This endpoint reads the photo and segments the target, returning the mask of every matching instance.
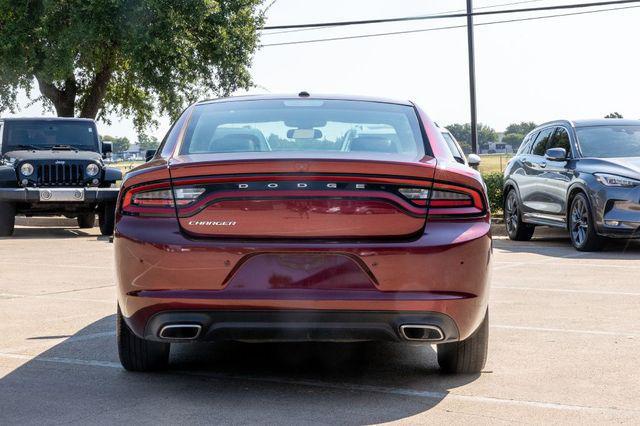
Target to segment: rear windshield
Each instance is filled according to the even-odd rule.
[[[301,99],[297,100],[255,100],[211,103],[196,106],[187,128],[181,150],[181,154],[226,153],[251,152],[256,153],[281,152],[291,154],[313,153],[321,157],[323,153],[355,157],[362,156],[366,157],[379,156],[386,158],[411,159],[421,158],[425,154],[424,144],[415,110],[411,106],[373,102],[334,100]]]
[[[576,133],[581,152],[584,157],[614,158],[617,157],[640,157],[640,126],[594,126],[592,127],[580,127],[576,128]]]
[[[2,151],[7,152],[12,150],[25,149],[50,149],[56,147],[69,147],[84,150],[96,150],[98,142],[93,123],[81,121],[62,121],[21,120],[17,121],[6,121],[3,136]]]

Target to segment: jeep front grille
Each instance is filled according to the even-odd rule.
[[[38,186],[39,185],[47,186],[74,185],[84,186],[84,164],[42,164],[37,166],[37,173],[36,177]]]

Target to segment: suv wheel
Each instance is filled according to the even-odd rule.
[[[569,218],[569,228],[572,244],[578,251],[596,251],[602,248],[603,242],[602,237],[598,236],[595,230],[591,208],[588,200],[585,194],[579,193],[572,200]]]
[[[122,365],[126,370],[142,372],[166,369],[169,360],[170,344],[145,340],[136,336],[127,325],[118,305],[116,323],[117,342],[119,358]]]
[[[78,224],[81,229],[86,229],[93,228],[95,224],[95,213],[92,212],[90,213],[81,214],[77,216],[77,220]]]
[[[13,235],[15,223],[15,207],[12,203],[0,202],[0,237]]]
[[[112,203],[106,203],[100,207],[98,218],[100,230],[102,235],[109,236],[113,235],[115,222],[115,205]]]
[[[437,355],[438,363],[443,371],[447,373],[462,374],[480,373],[484,367],[486,362],[488,345],[488,330],[489,318],[487,309],[484,319],[476,331],[471,336],[466,339],[461,341],[441,344],[437,345]]]
[[[517,193],[515,189],[511,189],[507,194],[504,205],[504,221],[508,236],[512,240],[523,241],[527,241],[531,239],[535,230],[535,226],[523,222],[520,209],[520,205]]]

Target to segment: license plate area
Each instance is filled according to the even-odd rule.
[[[39,189],[39,200],[42,202],[82,202],[85,198],[85,194],[83,189],[74,188],[64,189],[50,189]]]

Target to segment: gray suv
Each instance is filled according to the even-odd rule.
[[[504,218],[509,237],[514,240],[529,240],[538,224],[568,229],[574,248],[583,251],[599,250],[605,238],[640,238],[640,120],[604,119],[599,120],[562,120],[546,123],[536,128],[525,137],[516,155],[508,162],[504,175]]]

